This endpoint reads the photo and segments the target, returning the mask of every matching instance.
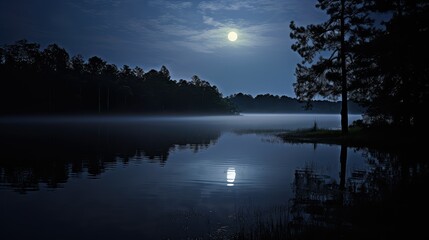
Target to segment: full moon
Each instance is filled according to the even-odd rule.
[[[228,40],[232,41],[236,41],[238,37],[237,33],[232,31],[233,32],[229,32],[228,35]]]

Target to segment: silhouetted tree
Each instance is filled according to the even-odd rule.
[[[93,85],[93,89],[96,89],[98,98],[97,99],[97,105],[98,113],[102,112],[101,111],[101,93],[102,77],[101,75],[105,68],[107,64],[105,61],[100,58],[96,56],[92,56],[94,57],[89,58],[87,63],[85,64],[85,68],[88,73],[89,73],[92,85]]]
[[[57,72],[64,72],[68,68],[69,62],[69,55],[66,51],[65,49],[61,48],[56,44],[52,44],[47,47],[47,48],[43,50],[42,55],[43,63],[46,68],[50,71]]]
[[[429,48],[427,42],[429,42],[429,1],[401,0],[393,1],[375,0],[375,10],[387,13],[392,17],[385,22],[385,31],[372,41],[366,44],[361,52],[361,59],[367,62],[367,68],[363,70],[361,78],[365,82],[361,101],[368,107],[368,114],[373,122],[390,123],[397,126],[414,126],[425,127],[429,119],[423,110],[427,108],[429,100],[429,62],[421,59],[426,59],[429,53]]]
[[[65,93],[68,91],[67,75],[67,71],[69,67],[69,62],[70,58],[68,54],[65,49],[61,48],[55,44],[51,44],[45,49],[41,53],[40,57],[41,65],[41,69],[43,77],[44,78],[40,80],[45,81],[46,89],[38,89],[42,92],[46,92],[48,99],[48,107],[51,112],[56,111],[56,106],[58,105],[65,104],[66,100],[65,97],[69,94]]]
[[[40,77],[40,62],[41,54],[39,49],[41,45],[34,43],[30,43],[25,40],[21,40],[13,44],[4,46],[3,51],[3,59],[1,69],[2,82],[0,98],[0,101],[3,105],[2,110],[3,112],[16,113],[22,111],[32,111],[33,108],[36,102],[37,93],[39,81],[34,81]],[[24,98],[21,96],[27,96]]]
[[[108,112],[110,111],[111,99],[111,89],[115,87],[117,85],[118,79],[118,69],[116,65],[112,64],[107,64],[103,72],[104,85],[106,93],[106,102],[105,100],[106,111]]]
[[[134,76],[135,75],[137,78],[142,79],[144,75],[144,70],[141,68],[137,66],[133,69]]]
[[[360,43],[368,41],[373,30],[372,25],[373,21],[369,18],[368,9],[368,1],[358,0],[347,1],[345,0],[318,0],[316,7],[326,12],[329,17],[327,21],[316,25],[312,24],[305,27],[298,27],[293,20],[290,24],[291,32],[290,37],[297,41],[292,45],[292,49],[297,52],[303,59],[302,63],[297,65],[296,70],[296,74],[297,82],[294,84],[295,92],[299,99],[303,101],[308,101],[312,99],[317,95],[324,97],[334,97],[341,95],[342,102],[341,115],[341,121],[342,131],[345,135],[348,131],[348,92],[352,90],[347,88],[354,79],[351,71],[355,56],[355,49]],[[316,57],[319,57],[316,62],[312,62]]]
[[[163,65],[160,70],[159,72],[163,77],[165,80],[169,80],[171,79],[169,70]]]

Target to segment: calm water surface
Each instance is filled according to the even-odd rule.
[[[371,192],[369,180],[375,169],[390,168],[389,163],[379,161],[377,153],[332,145],[294,144],[284,143],[274,136],[261,133],[265,130],[286,130],[312,127],[315,121],[322,128],[339,128],[340,120],[338,115],[301,115],[297,114],[255,115],[207,117],[124,117],[99,118],[95,117],[79,118],[10,118],[0,120],[1,140],[0,179],[0,233],[3,239],[184,239],[207,238],[236,231],[238,227],[252,221],[255,210],[270,214],[269,209],[285,209],[287,220],[298,225],[311,217],[302,206],[310,200],[333,199],[338,189],[346,188],[353,192]],[[360,115],[350,115],[350,121],[360,119]],[[351,201],[355,198],[350,194],[343,197]],[[244,222],[237,216],[249,216]]]

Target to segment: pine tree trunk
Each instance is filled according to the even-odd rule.
[[[107,91],[107,99],[106,97],[107,105],[107,112],[109,112],[110,108],[110,89],[108,86]]]
[[[344,14],[345,10],[345,0],[341,0],[341,20],[340,18],[341,24],[341,44],[340,48],[341,68],[341,76],[342,88],[341,92],[342,98],[341,119],[341,126],[342,134],[346,135],[348,132],[348,111],[347,90],[347,86],[346,65],[345,42],[345,18]]]
[[[101,91],[99,86],[98,91],[98,113],[102,112],[101,111]]]

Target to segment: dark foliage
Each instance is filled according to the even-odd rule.
[[[367,66],[359,76],[362,81],[362,93],[360,101],[368,107],[368,114],[372,122],[379,124],[389,124],[402,127],[413,127],[426,128],[428,118],[424,110],[427,109],[429,98],[429,62],[425,60],[429,53],[429,48],[427,42],[429,42],[429,1],[411,1],[407,0],[393,1],[383,1],[377,0],[374,10],[387,13],[392,16],[388,21],[384,22],[385,30],[372,41],[364,45],[360,52],[360,59]]]
[[[429,0],[401,0],[395,1],[377,0],[367,1],[355,0],[351,1],[339,0],[319,0],[316,7],[326,12],[329,18],[326,22],[317,25],[311,24],[304,27],[297,26],[293,21],[291,25],[291,38],[297,41],[292,46],[293,50],[298,52],[303,59],[302,63],[297,66],[296,73],[297,81],[294,85],[296,94],[300,100],[309,101],[319,94],[323,97],[334,98],[341,95],[342,99],[350,98],[366,107],[369,123],[375,126],[390,125],[408,128],[412,127],[427,128],[426,123],[429,119],[423,110],[427,108],[429,96],[429,63],[425,60],[429,53],[427,42],[429,42]],[[342,123],[346,123],[345,119],[347,115],[343,112],[342,117]],[[343,105],[341,109],[347,109],[347,105]]]
[[[177,81],[171,79],[168,69],[163,65],[159,71],[151,70],[146,73],[139,66],[133,69],[126,65],[119,69],[114,64],[110,64],[96,56],[90,58],[86,61],[79,55],[70,58],[66,50],[55,44],[50,45],[42,51],[39,44],[21,40],[13,44],[0,48],[0,74],[2,78],[1,82],[0,105],[3,114],[76,114],[86,113],[90,114],[135,113],[206,113],[213,114],[218,113],[227,114],[234,113],[234,109],[223,97],[216,87],[196,76],[192,76],[192,81],[181,80]]]

